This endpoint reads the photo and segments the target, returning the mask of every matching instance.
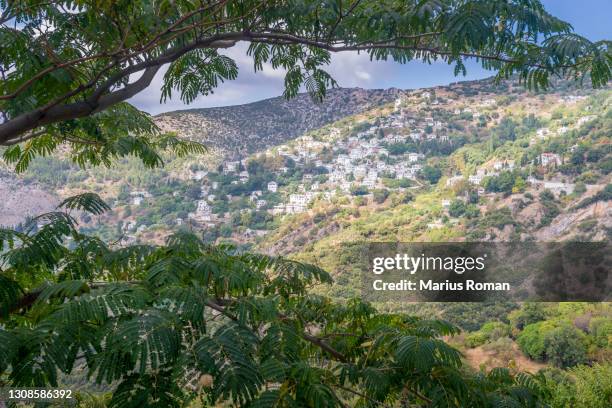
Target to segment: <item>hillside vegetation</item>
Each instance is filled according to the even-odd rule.
[[[612,123],[610,89],[594,91],[559,83],[549,92],[529,93],[514,81],[498,84],[486,80],[421,90],[378,93],[381,99],[365,103],[360,90],[340,90],[334,97],[350,93],[353,103],[347,113],[338,101],[318,109],[339,109],[325,118],[326,125],[313,119],[298,129],[292,122],[270,127],[250,128],[248,121],[238,122],[237,131],[224,129],[211,136],[212,147],[226,145],[234,136],[256,141],[235,152],[216,148],[206,156],[181,158],[166,154],[164,169],[145,170],[139,159],[123,159],[110,168],[83,170],[59,157],[38,158],[19,180],[7,172],[3,181],[63,198],[84,191],[98,191],[113,207],[106,215],[78,214],[82,232],[92,233],[120,246],[132,243],[162,243],[175,232],[191,231],[208,243],[229,243],[240,249],[253,249],[312,263],[330,272],[335,284],[316,286],[315,292],[343,302],[360,295],[359,254],[351,243],[383,241],[424,242],[469,241],[608,241],[612,233],[611,143]],[[593,380],[610,371],[610,304],[563,303],[539,304],[500,303],[404,304],[390,303],[374,305],[381,311],[400,311],[427,318],[443,318],[464,331],[449,341],[460,350],[471,369],[488,371],[501,365],[515,373],[519,370],[539,372],[556,385],[552,406],[586,406],[584,401],[609,401],[610,385]],[[244,118],[266,117],[275,107],[273,100],[246,107],[229,108],[232,114],[207,109],[201,117],[224,121],[247,109]],[[205,139],[202,135],[209,124],[187,120],[188,137]],[[181,122],[194,113],[171,113]],[[259,132],[255,138],[246,137],[248,132]],[[294,121],[305,112],[294,112]]]
[[[165,113],[155,116],[155,122],[163,129],[177,132],[180,136],[203,142],[214,149],[237,157],[260,151],[268,147],[281,144],[305,133],[347,116],[362,112],[379,105],[393,101],[401,92],[396,89],[379,89],[373,90],[357,88],[337,88],[329,91],[322,103],[315,103],[308,94],[303,93],[290,100],[280,97],[272,98],[249,104],[214,108],[184,110]]]

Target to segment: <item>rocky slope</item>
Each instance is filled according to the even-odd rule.
[[[13,174],[0,170],[0,196],[3,200],[0,200],[0,226],[13,226],[23,222],[29,217],[33,217],[53,210],[59,202],[59,198],[55,196],[48,191],[44,187],[34,184],[25,183]]]
[[[330,90],[323,103],[316,103],[305,93],[300,94],[295,98],[288,100],[282,97],[277,97],[243,105],[213,108],[184,110],[165,113],[155,117],[156,122],[164,131],[176,131],[180,136],[203,142],[215,150],[219,150],[234,157],[240,157],[292,139],[308,131],[315,129],[344,117],[365,111],[375,106],[393,101],[402,91],[394,88],[384,89],[339,88]]]

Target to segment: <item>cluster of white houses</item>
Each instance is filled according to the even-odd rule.
[[[307,135],[297,139],[292,144],[270,149],[265,154],[282,156],[292,160],[296,166],[314,165],[326,169],[327,176],[323,186],[316,182],[314,174],[305,174],[297,192],[288,195],[286,201],[270,208],[261,191],[251,191],[250,200],[257,209],[266,209],[273,214],[293,214],[305,211],[317,196],[329,200],[337,192],[349,193],[352,188],[361,186],[369,190],[384,188],[382,178],[415,179],[423,167],[425,155],[415,152],[410,152],[390,158],[389,146],[397,143],[416,142],[427,140],[450,141],[447,123],[427,113],[418,119],[408,116],[402,108],[408,98],[417,98],[416,108],[440,103],[430,92],[426,91],[398,98],[395,103],[395,111],[385,116],[379,117],[364,130],[345,138],[340,137],[341,129],[331,128],[329,141],[318,141]],[[515,167],[514,160],[500,160],[479,169],[474,174],[453,176],[447,179],[447,185],[451,186],[462,180],[466,180],[471,184],[478,187],[478,191],[484,193],[482,186],[485,177],[495,176],[504,171],[512,171]],[[250,176],[247,170],[247,159],[223,162],[223,173],[236,176],[232,183],[246,183]],[[214,222],[211,206],[207,202],[212,202],[214,196],[203,190],[202,197],[208,199],[199,201],[197,210],[189,216],[202,223]],[[536,157],[534,164],[545,167],[560,166],[563,161],[561,156],[552,152],[545,152]],[[545,127],[536,130],[533,141],[563,134],[571,129],[567,126],[560,126],[553,130]],[[454,115],[469,113],[474,118],[480,117],[481,113],[473,107],[466,106],[453,110]],[[495,99],[484,99],[474,106],[489,108],[497,106]],[[267,192],[276,193],[280,187],[276,181],[271,181],[266,186]],[[579,118],[573,127],[577,127],[596,117],[591,115]],[[332,160],[323,160],[322,150],[333,151]],[[200,180],[207,174],[203,170],[193,174],[193,179]],[[573,103],[583,97],[563,97]],[[279,175],[290,170],[286,167],[276,169]],[[552,189],[569,188],[553,185]]]
[[[562,135],[566,133],[572,129],[578,128],[584,124],[596,118],[596,115],[588,115],[578,118],[572,126],[562,125],[555,129],[551,129],[548,127],[544,127],[537,129],[534,137],[529,141],[532,145],[536,143],[538,139],[543,140],[547,139],[554,136]]]
[[[310,187],[308,192],[304,186],[300,184],[298,193],[289,195],[286,203],[276,205],[270,211],[274,214],[293,214],[305,211],[309,203],[318,195],[329,200],[338,190],[348,193],[353,186],[362,186],[370,190],[382,187],[382,176],[400,179],[414,179],[422,168],[422,161],[426,158],[423,154],[412,152],[405,154],[405,160],[390,164],[385,158],[389,156],[389,152],[385,146],[390,144],[431,139],[448,140],[448,136],[441,134],[446,124],[427,116],[419,123],[414,119],[405,118],[401,110],[379,119],[377,124],[370,127],[354,136],[334,141],[334,143],[318,141],[309,136],[298,138],[292,146],[285,145],[267,152],[273,155],[277,154],[292,160],[298,166],[308,163],[325,168],[328,175],[324,191],[319,184],[313,181],[314,175],[304,174],[302,182]],[[239,177],[231,183],[244,183],[248,181],[247,160],[227,161],[223,164],[223,174],[234,174]],[[321,149],[330,149],[336,153],[331,161],[326,162],[320,158]],[[267,191],[277,192],[279,186],[274,180],[267,184]],[[263,200],[255,199],[252,194],[251,198],[259,209],[268,204]],[[330,132],[331,139],[338,138],[340,129],[332,128]],[[425,130],[425,126],[431,126],[434,132],[428,134]],[[288,168],[280,167],[278,173],[286,173]],[[385,136],[377,137],[382,129],[386,129]],[[404,128],[401,135],[392,128]],[[405,132],[406,126],[410,126],[411,132]]]

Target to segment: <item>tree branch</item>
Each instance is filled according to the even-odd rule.
[[[353,394],[363,398],[370,402],[383,407],[387,408],[391,408],[391,406],[370,397],[363,393],[344,386],[336,384],[332,384],[332,386],[339,389]]]
[[[347,363],[349,359],[330,345],[324,340],[302,331],[300,335],[303,339],[317,346],[335,358],[339,361]],[[9,306],[9,315],[23,309],[27,309],[34,304],[42,292],[42,289],[26,293],[15,303]],[[221,304],[230,304],[234,301],[225,299],[218,299],[217,301],[207,300],[204,303],[210,308],[217,311],[232,320],[238,322],[238,318],[226,310]],[[88,285],[90,289],[100,288],[109,282],[89,282]],[[285,321],[291,318],[279,312],[278,314],[279,319]],[[136,284],[139,282],[133,281],[124,281],[124,283],[131,283]]]
[[[125,101],[148,87],[155,75],[162,65],[174,61],[193,49],[204,47],[217,48],[226,48],[235,45],[239,38],[239,34],[233,33],[226,35],[218,35],[201,40],[184,47],[172,50],[155,59],[131,66],[114,75],[97,88],[91,95],[83,101],[61,105],[49,104],[33,111],[18,116],[0,125],[0,146],[10,142],[23,133],[38,127],[66,120],[84,117],[98,112],[120,102]],[[144,71],[140,78],[122,89],[111,93],[105,94],[111,86],[123,78],[140,71]],[[78,93],[76,89],[73,93]]]
[[[21,135],[38,127],[71,119],[81,118],[101,111],[113,105],[126,100],[148,87],[161,66],[175,61],[183,55],[197,48],[226,48],[234,45],[240,40],[278,45],[298,44],[320,48],[332,52],[357,51],[370,51],[376,49],[388,49],[407,50],[447,57],[465,57],[496,61],[507,64],[522,63],[519,60],[499,55],[487,55],[471,52],[462,52],[454,54],[444,49],[419,45],[404,45],[402,41],[440,35],[439,31],[412,36],[404,36],[384,41],[339,45],[335,42],[328,42],[276,31],[255,33],[249,31],[221,33],[194,41],[189,44],[169,50],[158,57],[125,67],[99,85],[88,97],[81,101],[59,105],[63,102],[96,86],[97,78],[86,84],[76,88],[44,106],[11,119],[0,124],[0,145],[12,144]],[[136,82],[129,84],[120,90],[108,93],[110,89],[122,79],[139,72],[143,72],[141,77]],[[98,77],[114,67],[116,62],[101,70]],[[531,66],[549,69],[533,62]]]
[[[303,332],[299,334],[303,339],[317,346],[331,355],[341,362],[348,362],[348,358],[328,344],[323,340]],[[234,321],[238,321],[238,318],[227,311],[226,308],[212,301],[208,300],[204,302],[207,306],[223,314],[227,317]],[[287,316],[279,313],[278,315],[281,320],[290,320]]]
[[[17,138],[2,144],[4,146],[12,146],[21,143],[30,139],[35,138],[44,134],[48,132],[45,130],[40,130],[42,131],[32,132],[31,133],[22,135]]]

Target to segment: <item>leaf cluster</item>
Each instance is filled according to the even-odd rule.
[[[198,397],[214,403],[228,402],[241,406],[343,406],[350,402],[359,406],[387,406],[399,403],[416,406],[493,407],[499,402],[537,406],[542,392],[538,378],[501,371],[475,375],[465,373],[460,353],[441,338],[459,333],[456,327],[444,321],[423,319],[399,314],[382,314],[360,298],[341,304],[311,293],[311,286],[331,283],[330,275],[319,267],[283,258],[240,252],[230,246],[209,246],[191,233],[183,232],[170,236],[164,246],[133,246],[116,249],[92,237],[81,235],[69,211],[86,211],[97,215],[108,207],[93,193],[65,199],[58,211],[36,218],[33,225],[21,233],[3,229],[0,304],[0,379],[12,386],[57,386],[60,373],[68,376],[77,366],[84,367],[90,382],[117,385],[109,402],[112,407],[160,406],[181,406]]]

